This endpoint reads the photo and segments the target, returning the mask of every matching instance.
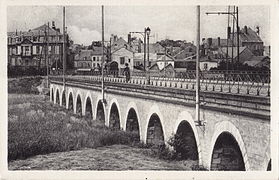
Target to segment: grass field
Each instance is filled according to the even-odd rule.
[[[48,98],[40,95],[32,95],[34,94],[27,95],[9,94],[8,121],[8,160],[22,159],[39,154],[44,154],[53,152],[57,152],[75,150],[86,147],[89,148],[93,148],[101,146],[116,144],[130,144],[133,142],[134,134],[121,131],[113,131],[95,121],[92,126],[89,126],[87,120],[83,118],[79,118],[71,112],[67,111],[63,108],[48,102]]]
[[[69,111],[64,108],[49,102],[49,96],[43,95],[39,95],[36,87],[42,82],[42,78],[32,78],[29,83],[28,78],[23,81],[18,79],[9,80],[8,111],[8,165],[9,170],[70,170],[76,170],[80,169],[87,170],[191,170],[197,163],[196,161],[186,160],[182,161],[166,160],[169,151],[163,150],[162,152],[155,148],[148,148],[140,143],[134,141],[138,139],[137,134],[121,131],[112,130],[97,121],[91,121],[94,123],[88,123],[89,120],[78,116]]]

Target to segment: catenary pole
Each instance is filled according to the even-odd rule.
[[[102,73],[101,71],[102,75],[102,97],[103,103],[105,99],[104,96],[104,7],[102,4],[102,67],[101,69]]]
[[[48,21],[47,28],[48,28],[47,31],[47,62],[46,60],[47,66],[46,65],[47,68],[47,87],[49,87],[49,23]]]
[[[66,63],[66,50],[65,43],[66,45],[65,40],[65,7],[63,7],[63,85],[65,88],[65,79]]]
[[[196,123],[197,121],[199,125],[201,125],[200,116],[200,104],[199,100],[200,88],[199,69],[200,50],[200,7],[198,4],[197,9],[197,26],[196,43],[196,117]]]

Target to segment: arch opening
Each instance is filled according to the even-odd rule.
[[[101,100],[100,100],[97,105],[97,109],[96,120],[97,122],[101,122],[101,124],[105,124],[105,114],[103,104]]]
[[[63,91],[62,96],[62,106],[66,107],[66,95],[65,91]]]
[[[57,89],[56,94],[56,104],[60,105],[58,104],[60,104],[59,91]]]
[[[86,100],[85,114],[85,118],[88,122],[90,125],[92,122],[93,115],[92,108],[92,104],[90,99],[89,96]]]
[[[216,141],[214,147],[211,160],[211,166],[210,170],[214,170],[233,171],[245,171],[245,165],[244,163],[242,154],[238,144],[235,138],[228,132],[224,132],[219,135],[219,136]]]
[[[268,164],[267,171],[271,171],[271,159],[270,159]]]
[[[127,119],[126,122],[126,131],[135,134],[135,141],[138,142],[140,141],[139,126],[138,120],[136,112],[134,108],[131,108],[128,113]]]
[[[73,98],[72,93],[71,92],[69,96],[68,107],[69,110],[74,110],[73,103]]]
[[[111,107],[111,109],[109,119],[109,127],[113,129],[118,130],[120,129],[120,123],[119,112],[117,107],[115,103],[113,103]]]
[[[54,102],[54,90],[52,88],[51,93],[51,101]]]
[[[147,132],[147,138],[146,143],[150,145],[154,145],[156,146],[163,145],[164,143],[164,138],[163,129],[160,120],[159,116],[156,114],[152,114],[152,115],[149,120]]]
[[[82,116],[82,105],[80,95],[77,96],[76,109],[76,113],[78,116]]]
[[[193,130],[191,126],[188,121],[183,120],[179,125],[176,133],[173,140],[174,148],[174,149],[181,159],[185,159],[198,160],[198,152],[197,145],[195,137]]]

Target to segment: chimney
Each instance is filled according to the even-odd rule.
[[[52,21],[52,29],[56,30],[54,29],[56,29],[55,25],[55,21]]]
[[[231,27],[229,27],[231,26],[227,27],[227,33],[228,39],[230,39],[231,33]]]
[[[260,29],[258,25],[256,28],[256,32],[259,36],[260,34]]]
[[[212,38],[208,38],[208,42],[209,48],[212,44]]]
[[[128,37],[128,44],[132,43],[131,42],[131,34],[129,32]]]
[[[244,26],[245,34],[248,34],[248,31],[247,26]]]
[[[220,37],[217,38],[218,42],[218,47],[220,47],[221,46],[220,41]]]

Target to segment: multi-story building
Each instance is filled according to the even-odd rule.
[[[52,27],[50,27],[45,24],[41,26],[25,32],[20,31],[10,32],[7,33],[8,37],[7,36],[8,48],[8,66],[13,67],[19,68],[25,70],[32,68],[39,69],[45,69],[47,62],[47,57],[49,57],[49,67],[56,66],[53,64],[62,64],[63,44],[63,35],[60,31],[60,29],[55,27],[55,23],[52,21]],[[69,38],[66,33],[66,53],[70,44]]]
[[[91,71],[93,70],[100,71],[102,63],[102,47],[94,46],[93,45],[92,49],[84,50],[79,50],[79,52],[75,55],[74,62],[74,66],[76,71]]]

